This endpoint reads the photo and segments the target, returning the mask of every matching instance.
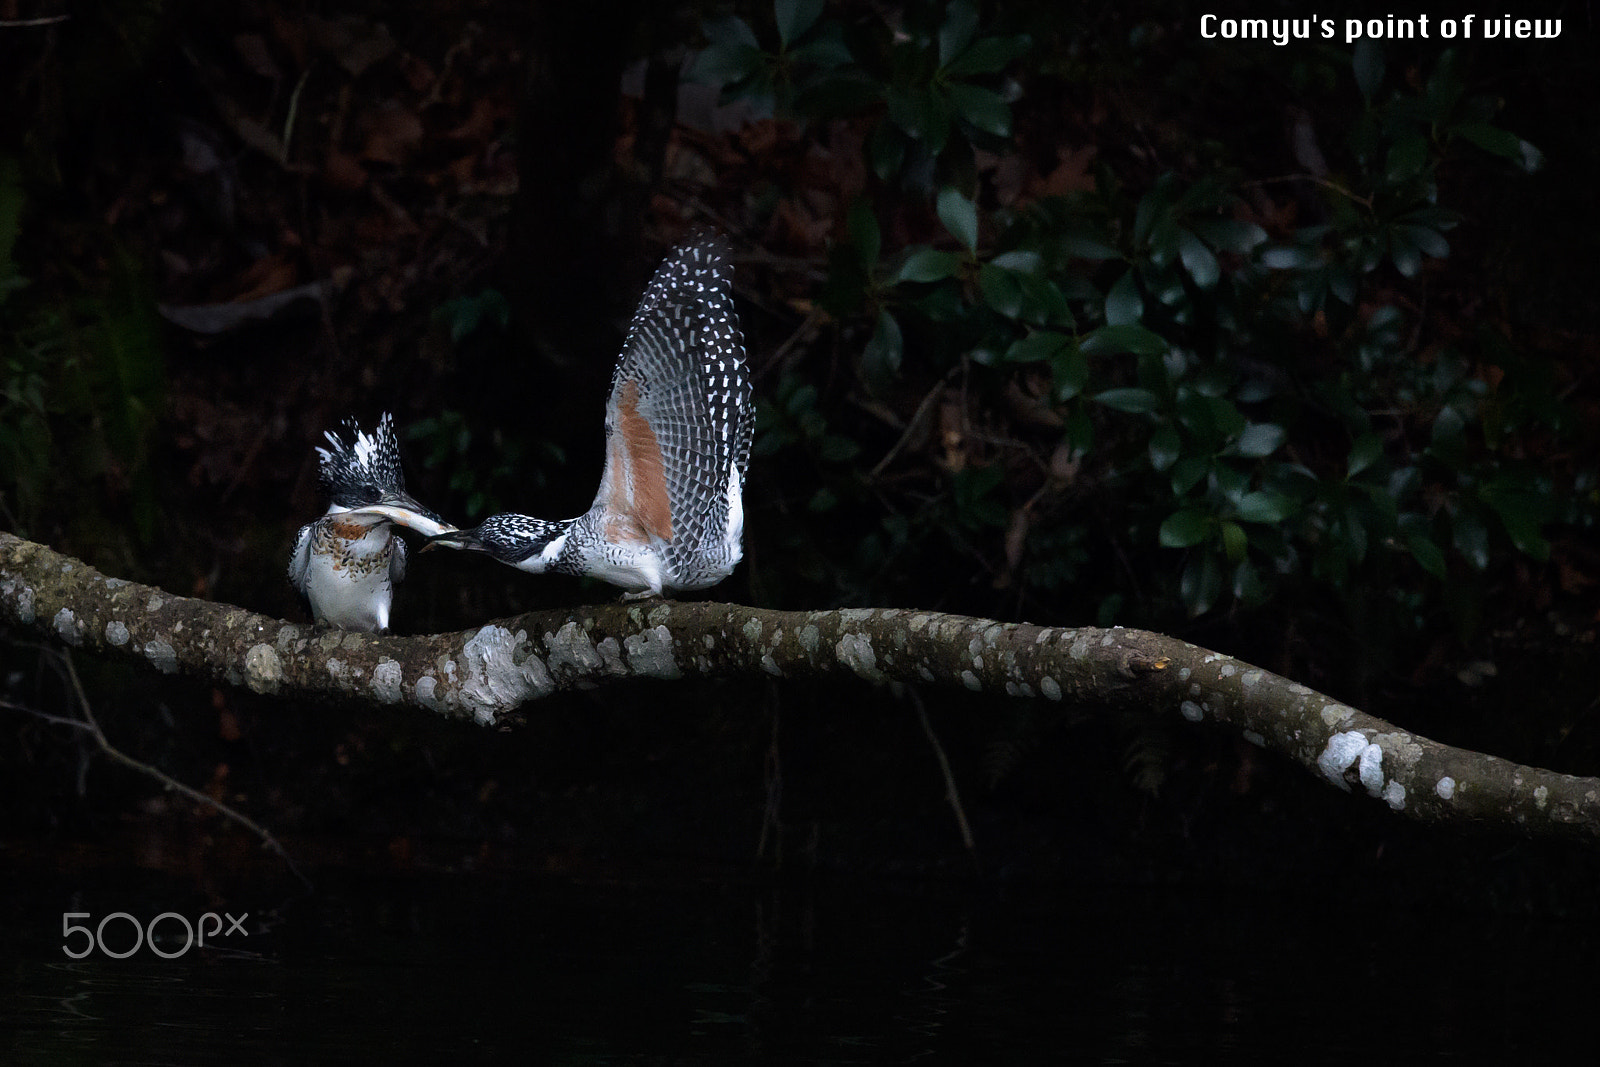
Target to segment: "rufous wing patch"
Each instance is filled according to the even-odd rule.
[[[672,541],[673,520],[662,455],[658,440],[649,422],[638,410],[638,389],[636,381],[628,380],[621,383],[618,396],[616,434],[611,444],[612,471],[627,472],[611,488],[612,528],[621,540],[644,539],[651,536],[663,541]]]

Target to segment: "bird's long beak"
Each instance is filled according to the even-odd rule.
[[[437,547],[446,547],[456,549],[479,549],[483,547],[476,534],[476,530],[463,530],[452,528],[441,532],[432,534],[428,536],[419,551],[424,552]]]
[[[381,516],[398,525],[407,527],[429,537],[456,531],[457,527],[441,521],[437,515],[404,493],[390,493],[385,495],[375,504],[356,509],[356,513]]]

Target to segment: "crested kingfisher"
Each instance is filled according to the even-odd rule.
[[[371,632],[387,632],[394,587],[405,577],[406,544],[390,530],[393,525],[408,526],[428,536],[456,529],[406,494],[392,417],[385,412],[374,434],[363,433],[352,419],[345,422],[350,442],[330,431],[325,434],[331,448],[317,447],[320,458],[319,482],[330,498],[327,514],[299,529],[289,564],[288,578],[308,604],[316,622],[344,629]]]
[[[742,556],[743,492],[754,426],[751,384],[743,358],[743,342],[731,294],[730,265],[725,247],[713,236],[699,236],[672,250],[655,274],[637,307],[612,378],[605,419],[605,460],[598,494],[589,510],[574,519],[550,520],[509,513],[492,516],[474,528],[430,535],[428,544],[485,552],[501,562],[530,573],[552,572],[596,577],[623,588],[626,600],[708,587],[728,576]]]

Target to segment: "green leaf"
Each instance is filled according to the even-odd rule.
[[[1124,324],[1101,327],[1091,332],[1081,340],[1080,345],[1088,355],[1103,355],[1125,353],[1148,356],[1158,356],[1166,353],[1170,346],[1165,339],[1140,325]]]
[[[1465,123],[1455,127],[1455,132],[1479,148],[1517,163],[1522,164],[1524,157],[1523,142],[1510,132],[1483,122]]]
[[[1185,269],[1198,287],[1204,290],[1214,287],[1220,276],[1219,265],[1214,255],[1195,234],[1187,229],[1180,229],[1177,237],[1180,257]]]
[[[1436,258],[1447,258],[1449,253],[1449,245],[1443,236],[1430,227],[1402,224],[1398,224],[1393,228],[1404,235],[1408,242],[1414,245],[1427,255]]]
[[[1196,219],[1190,223],[1192,230],[1213,247],[1224,251],[1248,255],[1258,246],[1267,241],[1268,235],[1259,225],[1229,218]]]
[[[854,441],[840,435],[827,434],[819,442],[819,457],[826,462],[843,463],[853,459],[860,453],[860,446]]]
[[[1181,439],[1175,428],[1169,425],[1160,427],[1151,437],[1148,447],[1148,452],[1152,468],[1159,472],[1167,471],[1178,459],[1183,451]]]
[[[1089,380],[1089,367],[1087,358],[1075,344],[1069,344],[1051,356],[1052,375],[1055,387],[1054,394],[1057,402],[1064,402],[1080,394]],[[1074,438],[1075,445],[1081,451],[1088,451],[1089,436],[1086,430]],[[1087,424],[1087,418],[1081,409],[1075,414]],[[1074,433],[1074,426],[1069,422],[1069,433]]]
[[[1006,351],[1005,358],[1006,362],[1035,362],[1050,359],[1070,345],[1072,339],[1054,331],[1040,330],[1014,342]]]
[[[1270,455],[1278,449],[1287,437],[1287,432],[1282,426],[1275,424],[1257,424],[1248,425],[1235,440],[1230,450],[1232,454],[1247,458],[1260,458]]]
[[[989,89],[963,84],[955,84],[947,87],[947,94],[958,116],[980,131],[1000,137],[1009,137],[1011,132],[1011,108],[999,94]]]
[[[1406,536],[1407,547],[1420,566],[1428,573],[1441,580],[1446,577],[1446,564],[1443,554],[1437,545],[1422,531],[1413,531]]]
[[[1028,250],[1014,250],[994,257],[991,261],[994,266],[1021,273],[1029,274],[1036,273],[1042,265],[1042,258],[1037,252]]]
[[[940,191],[937,200],[937,213],[948,231],[970,251],[975,251],[978,241],[978,218],[975,204],[952,186],[948,186]]]
[[[1294,499],[1267,489],[1246,494],[1238,502],[1235,512],[1237,518],[1242,522],[1265,524],[1276,524],[1294,514],[1297,509]]]
[[[1223,576],[1219,556],[1213,552],[1203,552],[1191,557],[1180,578],[1180,596],[1192,617],[1203,614],[1213,606],[1221,591]]]
[[[1183,456],[1173,465],[1170,482],[1174,496],[1181,497],[1186,495],[1211,471],[1211,458],[1207,455],[1191,453]]]
[[[765,55],[757,46],[734,43],[713,43],[700,53],[689,73],[690,80],[711,85],[724,85],[740,82],[761,71],[765,64]]]
[[[1138,323],[1144,311],[1143,300],[1137,283],[1136,272],[1131,267],[1112,286],[1105,298],[1105,315],[1108,325],[1121,326]]]
[[[993,36],[981,38],[954,59],[943,65],[944,73],[950,77],[967,77],[976,75],[996,73],[1028,50],[1031,42],[1026,35],[1008,37]]]
[[[786,47],[798,39],[815,23],[823,8],[823,0],[774,0],[774,12],[781,42]]]
[[[862,353],[862,370],[869,383],[884,383],[891,379],[901,366],[903,355],[903,338],[898,322],[887,310],[880,310],[873,334]]]
[[[907,257],[894,278],[895,282],[914,282],[923,283],[939,281],[952,276],[959,270],[961,258],[954,253],[922,247],[913,250]]]
[[[1529,492],[1499,491],[1488,495],[1491,505],[1499,516],[1514,546],[1521,552],[1541,562],[1548,558],[1550,549],[1549,541],[1542,535],[1541,528],[1546,518],[1547,500],[1541,496]]]
[[[1471,513],[1463,513],[1455,516],[1452,523],[1452,536],[1455,547],[1474,570],[1482,571],[1487,568],[1489,561],[1489,542],[1487,528],[1479,516]]]
[[[706,20],[702,27],[706,37],[713,45],[741,45],[759,49],[759,41],[751,27],[742,19],[735,16],[724,16]]]
[[[1235,564],[1239,563],[1245,559],[1248,545],[1248,538],[1243,528],[1235,522],[1229,521],[1224,521],[1219,524],[1224,550],[1228,561]]]
[[[1132,414],[1147,414],[1155,412],[1159,406],[1159,398],[1149,390],[1133,387],[1106,390],[1094,395],[1093,400],[1119,411]]]
[[[1428,141],[1419,134],[1412,134],[1398,139],[1392,146],[1388,154],[1384,178],[1391,183],[1400,183],[1410,180],[1421,173],[1427,161]]]
[[[1352,478],[1367,469],[1383,455],[1383,442],[1376,434],[1369,431],[1356,440],[1352,446],[1347,462],[1347,478]]]
[[[1022,304],[1022,291],[1014,275],[988,262],[980,268],[978,276],[979,288],[985,303],[992,309],[1005,317],[1015,319],[1020,315]]]
[[[1466,419],[1454,405],[1445,405],[1435,418],[1432,430],[1432,439],[1428,452],[1452,467],[1458,467],[1464,459],[1467,446],[1465,436]]]
[[[977,8],[964,0],[954,0],[947,9],[945,21],[940,28],[938,37],[940,66],[944,67],[965,51],[971,43],[979,21]]]
[[[1210,534],[1215,522],[1209,514],[1199,508],[1184,508],[1170,515],[1162,524],[1159,531],[1159,544],[1165,548],[1187,548],[1204,541]]]

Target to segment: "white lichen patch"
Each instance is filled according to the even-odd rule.
[[[807,624],[800,628],[797,635],[800,646],[808,655],[814,654],[818,649],[820,642],[820,632],[817,626],[813,624]]]
[[[608,636],[600,641],[595,647],[601,658],[606,674],[614,676],[624,676],[628,671],[623,661],[621,644],[613,637]]]
[[[54,629],[64,642],[75,647],[81,644],[83,636],[83,626],[70,609],[64,607],[58,611],[53,620]]]
[[[1237,667],[1232,664],[1224,664],[1218,671],[1219,677],[1224,678],[1228,678],[1237,673]]]
[[[114,620],[107,623],[105,629],[105,638],[109,644],[119,647],[127,643],[130,637],[127,627],[120,621]]]
[[[1182,667],[1178,673],[1179,682],[1187,682],[1190,678],[1192,674],[1192,669],[1188,667]]]
[[[1320,717],[1325,724],[1330,727],[1336,727],[1348,721],[1355,713],[1354,709],[1341,704],[1328,704],[1321,710]]]
[[[418,679],[414,691],[417,702],[428,709],[438,712],[444,710],[443,702],[437,695],[437,679],[431,675],[425,675]]]
[[[554,634],[546,634],[546,659],[549,670],[554,674],[590,674],[602,667],[603,661],[589,636],[577,621],[569,621]],[[525,638],[525,633],[519,633],[518,638]]]
[[[1382,747],[1375,743],[1370,743],[1363,750],[1359,758],[1358,769],[1358,778],[1371,796],[1379,796],[1383,793],[1384,780],[1382,765],[1384,752]]]
[[[388,704],[399,703],[403,694],[403,668],[399,662],[386,657],[381,658],[373,670],[370,685],[373,694],[381,703]]]
[[[762,632],[762,626],[759,619],[751,617],[741,629],[742,636],[752,644],[757,643],[761,640]],[[710,646],[710,637],[708,633],[708,649]]]
[[[245,657],[246,684],[254,691],[260,693],[271,693],[276,691],[283,679],[282,664],[276,651],[269,644],[259,643],[248,650]],[[152,646],[158,643],[153,642],[146,646],[146,654],[150,655]]]
[[[969,670],[964,670],[960,676],[963,683],[968,689],[976,692],[981,691],[982,686],[980,680],[976,674]]]
[[[1398,781],[1390,780],[1383,790],[1382,797],[1394,811],[1399,811],[1405,808],[1406,790]]]
[[[1062,698],[1062,692],[1059,684],[1052,676],[1042,676],[1039,682],[1040,693],[1049,700],[1059,702]]]
[[[1266,742],[1263,735],[1253,730],[1244,730],[1242,733],[1243,738],[1248,742],[1258,747],[1265,748]]]
[[[1241,675],[1241,685],[1244,689],[1248,690],[1261,683],[1265,673],[1258,669],[1252,669]]]
[[[1202,707],[1195,702],[1185,700],[1180,705],[1180,712],[1186,720],[1193,722],[1199,722],[1203,720],[1204,714]]]
[[[761,661],[762,668],[770,674],[777,677],[783,677],[783,672],[770,652],[762,654]]]
[[[151,595],[148,600],[145,609],[147,613],[153,613],[160,610],[164,605],[165,601],[160,595]]]
[[[0,585],[0,599],[14,601],[17,618],[22,624],[31,624],[35,621],[34,592],[30,587],[8,581]]]
[[[835,654],[839,662],[864,679],[876,683],[883,681],[884,675],[877,665],[877,660],[869,635],[853,632],[842,635],[835,648]]]
[[[1330,782],[1346,792],[1351,790],[1344,778],[1344,774],[1362,756],[1369,744],[1367,737],[1359,731],[1349,731],[1332,735],[1317,760],[1319,769]]]
[[[973,656],[971,660],[972,668],[977,671],[984,670],[985,662],[982,656]]]
[[[925,681],[930,682],[934,681],[936,677],[932,671],[924,664],[919,663],[916,668],[919,676]]]
[[[702,640],[704,647],[708,650],[715,648],[715,639],[712,634],[707,633],[702,636]]]
[[[1293,695],[1300,696],[1310,695],[1313,691],[1309,688],[1299,683],[1291,683],[1287,688],[1288,692]]]
[[[1455,780],[1449,776],[1443,776],[1437,782],[1435,786],[1435,792],[1442,799],[1447,801],[1453,798],[1456,786]]]
[[[538,658],[529,653],[519,663],[515,655],[528,638],[525,630],[514,635],[504,627],[491,624],[481,628],[464,644],[459,660],[462,676],[457,686],[458,704],[470,712],[477,723],[492,726],[500,713],[513,709],[525,701],[548,695],[554,688],[550,674]]]
[[[634,673],[650,677],[665,679],[676,679],[682,676],[675,658],[670,631],[663,625],[624,638],[623,645],[629,666]]]
[[[1015,697],[1031,698],[1035,695],[1032,689],[1028,684],[1020,682],[1014,682],[1008,680],[1005,685],[1007,695]]]
[[[1101,647],[1109,647],[1116,643],[1116,639],[1114,635],[1108,633],[1101,638],[1100,642]]]
[[[176,651],[172,645],[162,640],[155,640],[146,643],[142,651],[147,660],[162,673],[169,674],[175,674],[178,670]],[[248,655],[246,665],[248,671]]]
[[[1536,806],[1539,810],[1543,811],[1548,803],[1549,795],[1549,791],[1546,786],[1540,785],[1534,789],[1533,794]]]
[[[355,672],[344,661],[334,658],[330,658],[325,663],[326,668],[334,681],[342,688],[349,688]]]
[[[1390,759],[1391,767],[1398,765],[1409,769],[1415,766],[1423,754],[1423,749],[1414,736],[1405,732],[1398,731],[1374,735],[1374,741],[1383,746],[1386,754]]]

